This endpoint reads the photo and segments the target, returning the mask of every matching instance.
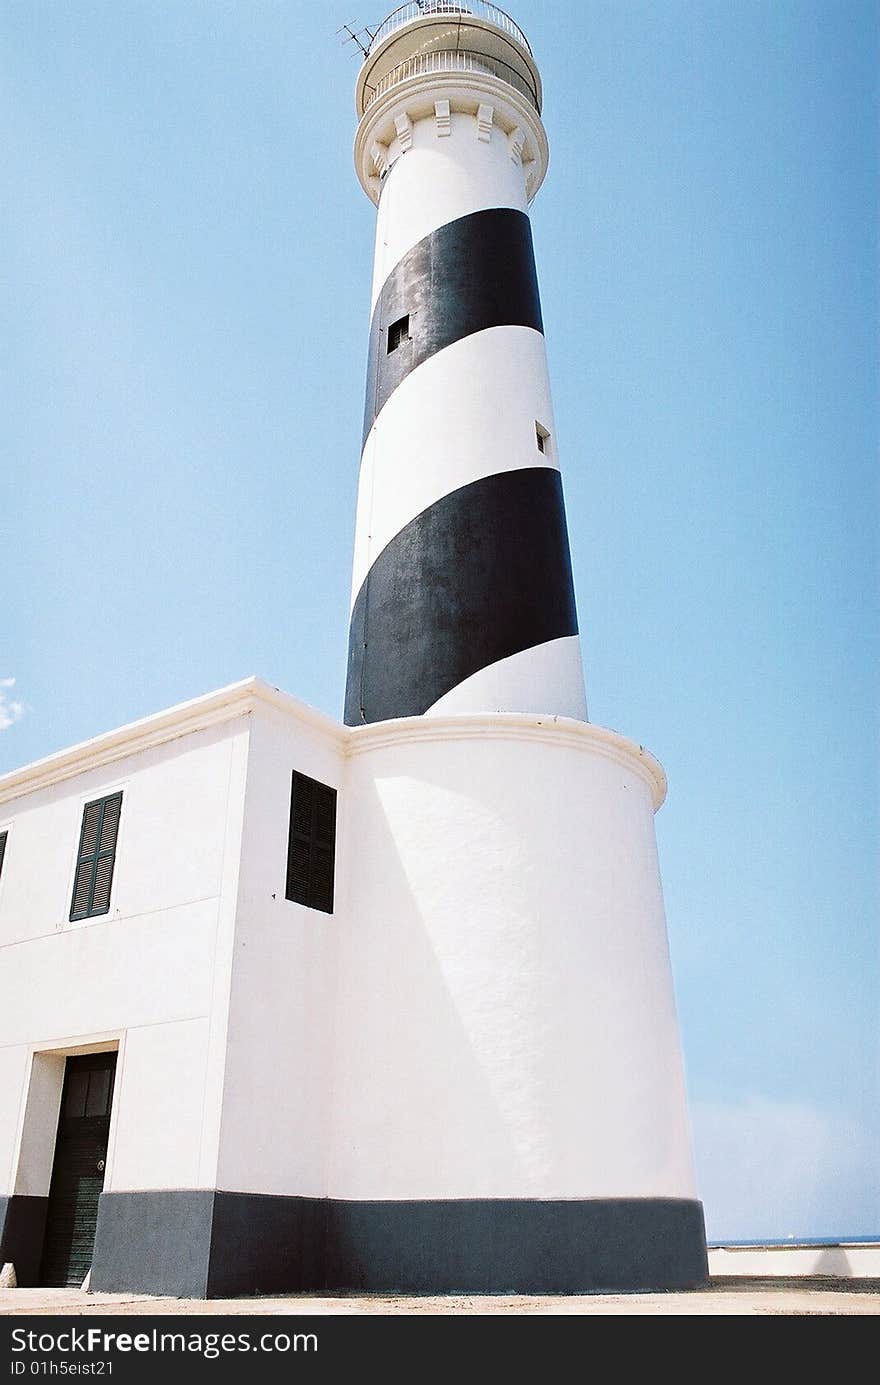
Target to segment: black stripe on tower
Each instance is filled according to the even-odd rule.
[[[406,376],[438,351],[467,336],[494,326],[520,325],[543,331],[529,216],[517,210],[500,208],[476,212],[445,224],[421,240],[404,255],[383,285],[374,311],[370,335],[364,423],[364,442],[383,405]],[[389,328],[407,316],[409,332],[389,351]]]
[[[426,509],[403,528],[376,558],[355,601],[351,619],[345,722],[352,725],[421,714],[464,679],[499,660],[554,639],[578,633],[560,474],[554,468],[536,467],[495,474],[455,490]]]

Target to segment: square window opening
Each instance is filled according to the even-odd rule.
[[[536,421],[535,427],[537,448],[540,453],[544,455],[549,454],[550,448],[550,436],[549,431]]]
[[[388,329],[387,354],[389,354],[396,350],[405,341],[410,340],[409,324],[410,320],[408,313],[390,325]]]

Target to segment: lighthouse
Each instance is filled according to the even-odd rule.
[[[706,1272],[702,1212],[696,1197],[653,818],[665,795],[664,771],[643,748],[587,722],[580,644],[529,211],[549,167],[540,73],[527,39],[513,19],[490,3],[402,5],[376,30],[356,83],[355,172],[377,211],[365,408],[355,543],[345,721],[353,729],[354,773],[367,775],[412,915],[403,929],[382,908],[363,908],[357,984],[345,991],[346,1012],[366,1037],[352,1052],[349,1084],[338,1091],[341,1121],[355,1120],[352,1157],[363,1135],[381,1132],[362,1191],[406,1206],[409,1244],[397,1247],[416,1284],[497,1288],[673,1287],[702,1282]],[[351,862],[350,884],[364,905],[376,889],[369,851]]]
[[[351,726],[398,716],[485,711],[535,711],[585,720],[586,704],[564,509],[528,206],[547,172],[548,146],[540,116],[541,77],[519,26],[494,6],[404,5],[379,28],[358,78],[355,165],[362,187],[378,207],[363,439],[355,546],[345,721]]]
[[[0,1265],[11,1264],[20,1282],[200,1297],[297,1291],[566,1293],[690,1288],[707,1277],[702,1209],[696,1194],[654,822],[667,788],[662,767],[644,747],[588,721],[557,440],[528,210],[548,170],[540,72],[522,30],[492,4],[405,4],[373,34],[357,82],[356,175],[378,210],[343,723],[253,676],[0,776]]]

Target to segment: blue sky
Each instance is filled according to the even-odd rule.
[[[541,63],[552,165],[533,217],[592,718],[648,745],[666,765],[671,794],[657,821],[700,1182],[710,1237],[880,1235],[877,870],[877,5],[856,0],[520,0],[511,6]],[[7,0],[0,13],[1,240],[0,473],[0,771],[254,672],[338,716],[342,700],[374,215],[351,170],[357,54],[334,31],[384,17],[362,0]]]

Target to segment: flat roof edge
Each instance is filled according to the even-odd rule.
[[[183,702],[32,762],[0,776],[0,804],[111,762],[223,722],[247,715],[262,704],[276,707],[306,723],[315,731],[343,745],[347,729],[327,715],[255,676],[251,676],[217,690]]]

